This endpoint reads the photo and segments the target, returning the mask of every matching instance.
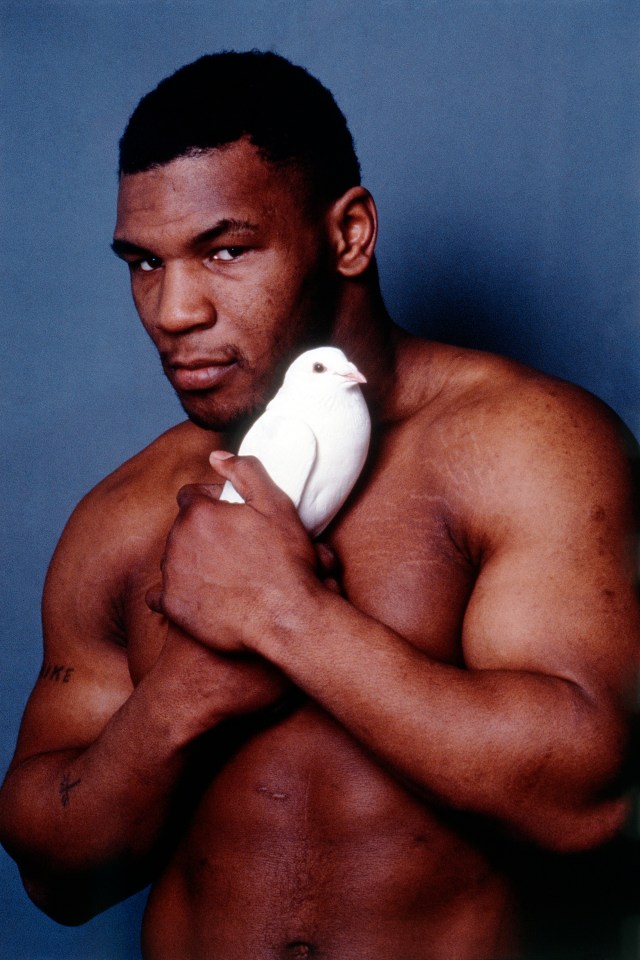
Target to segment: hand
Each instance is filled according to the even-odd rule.
[[[340,573],[340,566],[336,556],[332,549],[327,544],[320,542],[314,542],[314,548],[316,553],[317,571],[319,578],[322,580],[323,586],[335,593],[342,594],[342,587],[338,578]]]
[[[168,538],[162,567],[163,583],[161,594],[150,597],[150,605],[205,645],[222,652],[250,651],[258,646],[261,633],[296,603],[307,583],[318,584],[317,568],[328,563],[325,553],[321,564],[290,500],[271,480],[262,466],[255,458],[216,453],[214,461],[217,473],[231,481],[244,500],[244,504],[221,502],[217,499],[218,487],[204,485],[183,487],[178,496],[180,511]]]

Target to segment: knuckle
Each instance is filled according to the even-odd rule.
[[[182,606],[178,599],[172,595],[171,591],[165,591],[162,600],[162,612],[168,620],[175,622],[180,622],[183,611]]]
[[[212,508],[212,503],[211,499],[201,494],[195,492],[190,495],[188,502],[181,505],[179,526],[181,524],[197,523],[210,515]]]
[[[162,611],[169,619],[177,619],[184,610],[184,599],[182,595],[181,585],[179,576],[174,576],[174,572],[170,569],[165,574],[163,578],[162,590],[159,595]]]
[[[154,587],[148,590],[145,597],[146,604],[151,610],[157,613],[164,613],[164,598],[162,589],[159,587]]]
[[[238,457],[235,469],[240,476],[248,478],[253,476],[262,469],[262,465],[259,459],[253,455],[245,455],[247,456]]]

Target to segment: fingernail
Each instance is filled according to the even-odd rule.
[[[232,458],[235,454],[222,450],[215,450],[211,452],[211,457],[220,460],[226,460]]]

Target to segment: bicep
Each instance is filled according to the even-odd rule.
[[[502,515],[494,520],[494,531],[466,612],[463,634],[465,660],[472,669],[511,669],[554,675],[577,683],[589,696],[606,689],[618,700],[631,686],[637,649],[639,618],[636,589],[635,522],[631,490],[625,470],[614,466],[609,475],[604,471],[591,473],[559,469],[542,478],[535,473],[516,492],[505,496]]]
[[[27,703],[21,725],[15,754],[11,766],[13,768],[33,756],[64,750],[82,750],[96,740],[108,722],[130,695],[132,688],[126,665],[126,654],[124,662],[118,651],[103,657],[99,666],[87,655],[79,656],[70,644],[67,649],[62,644],[59,656],[45,654],[42,669]]]

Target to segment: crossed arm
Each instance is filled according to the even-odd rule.
[[[220,651],[251,650],[272,663],[330,713],[407,786],[430,801],[450,808],[489,815],[507,828],[546,847],[562,850],[584,849],[611,837],[625,817],[625,805],[617,778],[625,751],[627,712],[631,708],[637,663],[638,617],[634,588],[634,556],[629,535],[633,519],[612,474],[595,496],[601,506],[590,514],[587,501],[568,501],[555,476],[555,502],[545,501],[545,517],[520,512],[498,537],[484,563],[466,613],[462,638],[467,670],[435,661],[337,594],[326,590],[315,574],[313,553],[286,498],[278,494],[258,464],[241,457],[218,460],[215,467],[240,490],[248,506],[239,509],[212,502],[202,489],[183,491],[181,515],[168,542],[162,594],[154,601],[187,632]],[[199,587],[192,578],[193,551],[209,558]]]
[[[95,511],[72,521],[55,559],[45,600],[47,660],[75,667],[67,685],[74,697],[59,697],[62,688],[45,678],[37,685],[26,712],[16,755],[0,797],[1,839],[21,865],[28,888],[41,907],[63,922],[79,922],[147,882],[154,874],[177,796],[199,736],[233,718],[271,705],[291,682],[321,704],[403,784],[432,803],[492,817],[506,828],[553,849],[583,849],[607,839],[623,822],[625,806],[617,781],[625,746],[626,711],[635,676],[638,614],[634,588],[635,561],[629,533],[634,523],[629,482],[619,459],[600,479],[554,476],[542,515],[531,509],[525,491],[498,516],[466,614],[462,636],[466,669],[437,662],[327,587],[318,573],[317,555],[291,505],[251,459],[218,459],[216,468],[245,497],[245,505],[219,503],[208,487],[186,488],[165,550],[162,590],[150,592],[150,603],[172,622],[157,661],[133,690],[125,651],[113,643],[110,600],[118,591],[95,559]],[[533,476],[531,497],[537,500],[542,490]],[[605,518],[585,508],[597,502]]]

